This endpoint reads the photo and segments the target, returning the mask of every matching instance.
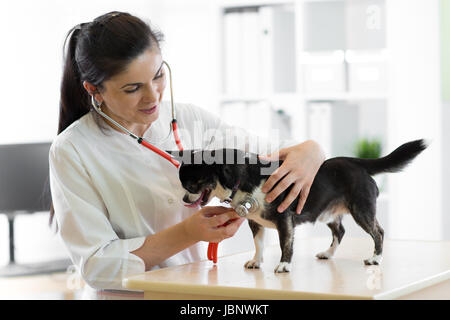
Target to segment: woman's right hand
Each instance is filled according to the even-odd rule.
[[[237,231],[245,219],[240,217],[233,208],[229,208],[220,206],[207,206],[199,210],[191,216],[183,221],[185,231],[190,238],[196,241],[216,242],[217,243],[225,239],[232,237]]]

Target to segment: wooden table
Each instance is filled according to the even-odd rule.
[[[52,273],[54,274],[49,274],[25,276],[4,278],[0,278],[0,300],[55,300],[70,300],[77,299],[81,296],[84,283],[79,277],[73,274],[65,273]]]
[[[327,238],[299,239],[294,243],[294,255],[291,273],[275,274],[273,271],[279,260],[281,253],[278,246],[269,246],[265,248],[264,262],[261,269],[244,269],[243,264],[254,256],[252,251],[218,258],[217,266],[209,261],[204,261],[147,272],[124,279],[123,285],[130,290],[144,290],[145,299],[450,299],[450,242],[385,240],[383,256],[384,260],[380,266],[365,266],[362,261],[373,254],[373,243],[370,237],[360,239],[344,238],[334,257],[329,260],[317,260],[314,255],[329,247],[331,239]]]

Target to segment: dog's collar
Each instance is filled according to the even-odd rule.
[[[230,196],[231,197],[229,197],[222,202],[229,203],[231,203],[238,189],[240,182],[240,180],[238,180],[236,184],[234,186],[232,190],[232,192]]]

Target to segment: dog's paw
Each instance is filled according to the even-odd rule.
[[[291,268],[291,263],[285,262],[280,262],[278,266],[275,268],[274,272],[277,273],[281,273],[290,272]]]
[[[248,261],[247,261],[244,266],[245,268],[250,269],[259,269],[261,264],[261,262],[262,261],[253,259]]]
[[[382,256],[380,255],[374,255],[372,258],[364,260],[364,264],[367,265],[377,265],[381,264],[382,260]]]
[[[332,255],[327,251],[323,251],[325,252],[318,253],[316,256],[316,258],[321,259],[328,259],[332,257]]]

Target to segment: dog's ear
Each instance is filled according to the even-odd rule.
[[[183,155],[187,154],[183,151],[185,150],[179,151],[181,150],[165,150],[165,152],[169,154],[176,160],[181,164],[183,163]]]
[[[173,156],[182,156],[184,152],[184,150],[165,150],[165,152]]]
[[[223,167],[223,172],[224,176],[227,180],[232,178],[233,176],[233,171],[231,166],[225,164]]]
[[[200,149],[188,149],[184,150],[166,150],[165,152],[169,154],[176,160],[181,163],[187,164],[191,164],[195,163],[193,158],[195,153],[196,153],[202,150]]]

